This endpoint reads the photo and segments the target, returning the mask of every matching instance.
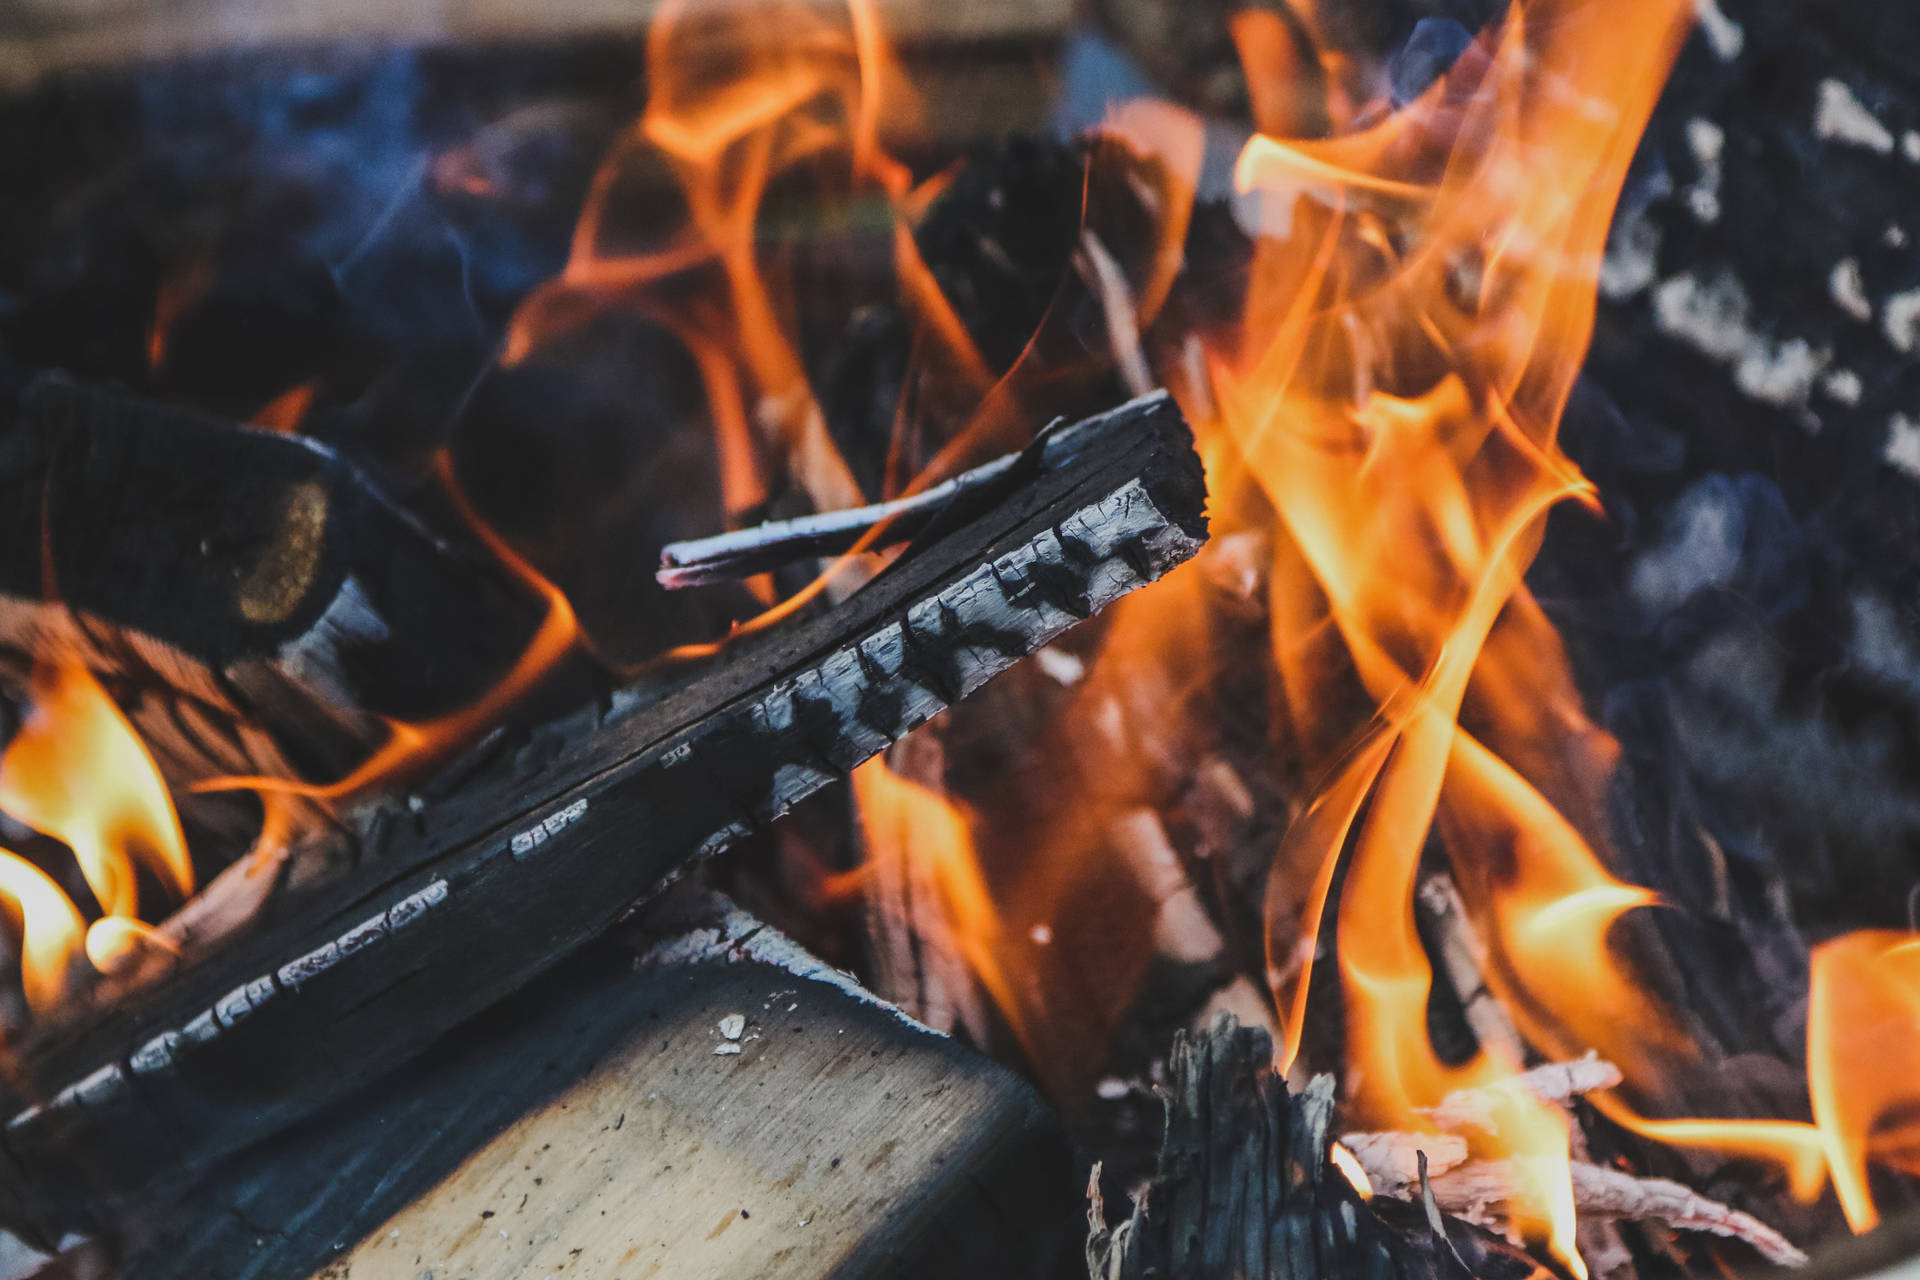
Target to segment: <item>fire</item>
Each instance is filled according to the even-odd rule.
[[[37,830],[56,837],[70,848],[104,915],[134,918],[140,913],[135,867],[145,868],[177,899],[191,894],[195,880],[183,833],[165,784],[131,725],[83,664],[68,654],[42,661],[32,676],[32,712],[0,760],[0,809]]]
[[[183,833],[164,781],[130,723],[77,657],[63,651],[36,664],[31,681],[31,712],[0,760],[0,809],[28,826],[62,841],[71,852],[102,914],[88,926],[80,910],[45,870],[9,851],[0,850],[0,894],[20,917],[23,986],[29,1009],[38,1017],[56,1010],[77,978],[82,955],[100,972],[114,971],[143,949],[170,947],[143,925],[137,870],[145,870],[176,902],[192,894],[195,880]]]
[[[867,852],[868,884],[890,873],[898,880],[925,877],[936,901],[942,926],[949,930],[956,949],[997,1005],[1011,1014],[1023,1007],[999,958],[1003,955],[1002,918],[981,872],[967,814],[945,795],[893,772],[878,756],[853,771],[852,784]]]
[[[1414,889],[1431,832],[1441,838],[1475,919],[1488,926],[1510,1001],[1533,1009],[1533,1026],[1573,1040],[1633,1000],[1633,988],[1618,979],[1605,940],[1613,919],[1650,896],[1615,881],[1544,789],[1604,776],[1611,756],[1584,716],[1560,644],[1522,584],[1553,504],[1595,498],[1555,442],[1558,417],[1585,354],[1611,203],[1687,22],[1686,4],[1639,5],[1632,21],[1570,3],[1518,5],[1415,104],[1368,129],[1317,142],[1255,136],[1238,158],[1237,187],[1260,204],[1261,236],[1239,325],[1208,337],[1215,421],[1189,408],[1229,449],[1210,454],[1212,493],[1256,492],[1226,518],[1273,534],[1272,653],[1292,740],[1325,779],[1278,852],[1276,876],[1313,868],[1306,920],[1269,918],[1271,935],[1317,938],[1331,908],[1347,1021],[1348,1083],[1356,1113],[1380,1127],[1410,1127],[1449,1090],[1510,1075],[1518,1062],[1440,1062],[1425,1030],[1432,971],[1414,923]],[[1528,1185],[1513,1188],[1518,1222],[1576,1271],[1566,1115],[1515,1095],[1498,1140]],[[1275,998],[1288,1013],[1283,1052],[1297,1053],[1311,963]],[[1283,59],[1272,32],[1236,30],[1251,78]],[[1587,768],[1565,775],[1531,768],[1568,754]],[[1357,691],[1373,714],[1354,726],[1348,710]],[[1256,103],[1285,101],[1271,87],[1253,92]]]
[[[1829,1180],[1856,1231],[1875,1224],[1869,1162],[1920,1172],[1906,1064],[1920,1049],[1920,936],[1864,931],[1823,944],[1811,963],[1807,1064],[1813,1123],[1650,1117],[1701,1056],[1624,957],[1618,939],[1656,896],[1611,874],[1604,795],[1619,749],[1586,715],[1564,645],[1524,582],[1555,507],[1600,500],[1558,444],[1559,421],[1591,339],[1601,253],[1628,164],[1694,12],[1693,0],[1519,0],[1419,98],[1389,113],[1364,66],[1314,44],[1322,5],[1296,0],[1294,16],[1249,8],[1230,22],[1257,127],[1233,172],[1253,250],[1236,314],[1197,332],[1166,334],[1208,129],[1165,103],[1117,111],[1100,141],[1160,158],[1169,180],[1144,269],[1112,259],[1088,216],[1081,252],[1133,306],[1109,331],[1186,353],[1168,378],[1200,437],[1217,537],[1262,548],[1275,744],[1311,781],[1274,852],[1262,914],[1283,1071],[1305,1055],[1316,952],[1330,942],[1344,1023],[1342,1076],[1355,1125],[1426,1129],[1425,1111],[1456,1090],[1498,1085],[1525,1065],[1491,1044],[1465,1062],[1442,1060],[1427,1029],[1434,979],[1415,915],[1416,883],[1443,858],[1485,946],[1485,977],[1529,1049],[1563,1057],[1594,1049],[1623,1068],[1629,1088],[1592,1099],[1609,1118],[1648,1137],[1774,1160],[1809,1199]],[[783,183],[813,192],[831,235],[876,227],[916,330],[912,376],[962,407],[919,467],[915,396],[902,396],[884,487],[893,492],[931,482],[1022,416],[1025,367],[992,368],[915,247],[914,225],[950,175],[919,182],[886,149],[916,110],[869,0],[835,8],[773,0],[744,15],[668,0],[647,33],[648,105],[596,173],[563,270],[517,308],[501,351],[505,364],[542,361],[603,310],[620,307],[677,337],[704,386],[724,519],[733,525],[796,485],[822,510],[868,501],[809,384],[776,218]],[[1204,583],[1190,571],[1116,607],[1064,720],[1087,744],[1049,741],[1078,790],[1023,820],[1020,859],[1001,858],[994,814],[875,759],[851,775],[868,865],[821,881],[823,897],[911,882],[932,897],[949,945],[1029,1048],[1066,1001],[1049,1001],[1045,950],[1064,929],[1095,851],[1141,834],[1153,751],[1179,754],[1185,693],[1212,677]],[[35,862],[0,849],[0,893],[21,921],[22,988],[36,1016],[57,1008],[85,971],[111,972],[168,943],[142,922],[138,871],[179,899],[195,887],[180,826],[161,778],[113,701],[77,661],[57,656],[35,668],[32,715],[0,761],[0,808],[69,847],[102,913],[95,921]],[[446,489],[486,547],[547,609],[533,641],[507,676],[470,706],[426,724],[392,724],[389,742],[343,779],[220,778],[196,789],[255,788],[266,810],[251,869],[284,856],[293,795],[340,802],[419,769],[480,734],[585,639],[566,596],[467,507],[444,457]],[[1512,1225],[1584,1277],[1575,1238],[1570,1115],[1515,1088],[1475,1150],[1513,1168]],[[170,278],[156,303],[149,357],[161,369],[171,328],[211,285],[209,257]],[[668,186],[659,223],[637,230],[613,214],[634,172]],[[260,426],[297,430],[317,389],[304,382],[259,410]],[[1122,985],[1146,964],[1142,938],[1107,937],[1101,966]],[[834,570],[783,602],[760,580],[764,626],[826,592]],[[1373,1193],[1353,1153],[1336,1145],[1332,1160],[1364,1196]]]
[[[1838,1197],[1852,1229],[1866,1232],[1880,1220],[1866,1178],[1870,1155],[1909,1172],[1920,1170],[1920,1149],[1913,1136],[1915,1093],[1912,1066],[1920,1052],[1920,935],[1869,930],[1848,934],[1817,947],[1812,958],[1807,1033],[1808,1075],[1813,1111]]]

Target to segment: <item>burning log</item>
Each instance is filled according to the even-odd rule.
[[[6,1125],[5,1219],[42,1232],[163,1173],[176,1176],[274,1131],[410,1056],[434,1036],[523,984],[704,856],[768,821],[1105,605],[1189,558],[1205,538],[1203,481],[1186,426],[1168,399],[1153,396],[1105,414],[1072,455],[1050,459],[1026,484],[955,530],[910,548],[893,568],[832,612],[749,635],[644,707],[624,706],[574,747],[508,779],[483,775],[374,829],[362,873],[285,908],[285,925],[241,941],[126,1002],[103,1003],[18,1045],[14,1113]]]

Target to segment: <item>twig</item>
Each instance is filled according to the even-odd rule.
[[[1153,378],[1142,348],[1133,293],[1122,268],[1095,233],[1089,230],[1082,233],[1080,245],[1073,258],[1075,266],[1084,281],[1099,297],[1110,346],[1123,382],[1134,396],[1148,394],[1153,388]]]
[[[1671,1180],[1639,1177],[1577,1160],[1571,1164],[1574,1205],[1577,1214],[1632,1220],[1656,1219],[1678,1229],[1700,1231],[1745,1242],[1776,1266],[1801,1266],[1807,1256],[1777,1231],[1748,1214],[1702,1196]],[[1472,1221],[1507,1201],[1519,1172],[1512,1161],[1475,1161],[1432,1177],[1431,1187],[1440,1207]]]
[[[880,550],[913,540],[958,504],[987,499],[1031,469],[1060,463],[1097,435],[1088,425],[1104,420],[1105,415],[1068,426],[1049,424],[1024,451],[997,458],[917,493],[889,501],[764,524],[699,539],[671,543],[662,548],[656,580],[669,591],[741,579],[807,559],[845,554],[864,542],[866,550]]]

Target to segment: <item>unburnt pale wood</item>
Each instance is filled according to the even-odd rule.
[[[619,713],[552,761],[473,781],[386,824],[359,873],[287,911],[283,927],[264,930],[131,999],[99,1008],[18,1044],[14,1082],[20,1102],[5,1125],[0,1217],[45,1235],[108,1212],[116,1196],[190,1171],[279,1129],[408,1058],[439,1034],[532,979],[708,853],[766,822],[1107,604],[1187,560],[1205,539],[1204,486],[1188,429],[1166,396],[1153,396],[1105,414],[1068,457],[1047,456],[1014,490],[923,545],[833,611],[749,637],[648,705]]]
[[[1053,1277],[1072,1255],[1076,1192],[1065,1139],[1036,1095],[1011,1073],[912,1022],[743,913],[701,894],[672,920],[599,944],[373,1087],[218,1169],[188,1196],[147,1206],[151,1230],[122,1280],[397,1280],[541,1277],[702,1280],[708,1277]]]

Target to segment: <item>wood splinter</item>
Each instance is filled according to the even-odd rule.
[[[1564,1103],[1585,1093],[1616,1087],[1623,1080],[1619,1068],[1591,1053],[1580,1059],[1542,1065],[1490,1086],[1457,1091],[1421,1113],[1444,1132],[1361,1132],[1344,1134],[1339,1141],[1356,1158],[1376,1193],[1414,1202],[1422,1198],[1422,1173],[1438,1207],[1476,1225],[1497,1226],[1506,1218],[1504,1210],[1522,1176],[1512,1160],[1469,1160],[1469,1144],[1458,1130],[1495,1134],[1499,1110],[1517,1096],[1529,1096],[1548,1103]],[[1675,1229],[1700,1231],[1746,1242],[1775,1266],[1800,1266],[1807,1256],[1777,1231],[1752,1216],[1665,1179],[1643,1178],[1574,1158],[1570,1163],[1574,1209],[1583,1218],[1663,1221]]]

